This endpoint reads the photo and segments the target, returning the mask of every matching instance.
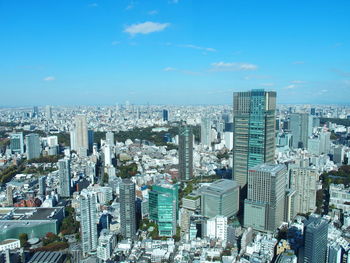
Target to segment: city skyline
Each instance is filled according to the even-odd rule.
[[[58,2],[34,1],[2,1],[0,10],[1,32],[4,40],[0,44],[1,65],[0,88],[3,100],[0,106],[59,105],[94,105],[122,103],[126,100],[139,104],[166,102],[173,105],[214,104],[230,104],[233,92],[261,88],[277,91],[279,103],[346,104],[346,99],[350,94],[349,57],[349,34],[344,33],[350,25],[349,11],[350,5],[347,1],[338,1],[336,5],[318,1],[316,5],[299,1],[280,3],[276,1],[224,1],[220,4],[212,2],[203,3],[188,1],[154,1],[150,3],[130,1],[62,1]],[[12,90],[17,91],[14,99]]]

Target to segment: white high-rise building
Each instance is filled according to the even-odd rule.
[[[219,215],[217,216],[212,218],[208,220],[207,219],[206,230],[206,234],[209,238],[216,239],[214,238],[224,241],[228,240],[227,239],[227,217]]]
[[[107,166],[112,166],[112,150],[110,145],[108,143],[106,146],[105,144],[103,148],[104,158],[104,165]]]
[[[107,132],[106,135],[106,143],[111,146],[114,146],[114,133],[112,132]]]
[[[207,118],[203,118],[201,121],[201,143],[202,145],[210,147],[211,145],[212,140],[211,127],[211,119]]]
[[[98,240],[97,255],[98,258],[104,261],[106,261],[111,258],[114,249],[116,245],[116,241],[117,241],[116,237],[113,233],[108,231],[107,229],[103,229]]]
[[[290,188],[295,192],[294,201],[294,205],[295,211],[291,212],[295,215],[299,213],[305,214],[314,212],[316,209],[316,197],[318,177],[319,177],[316,169],[305,167],[303,168],[291,168],[291,184]]]
[[[82,247],[83,253],[85,256],[96,252],[97,248],[98,233],[97,232],[97,208],[96,206],[97,202],[97,198],[96,194],[85,189],[83,189],[79,198],[80,202],[81,229],[81,233]]]

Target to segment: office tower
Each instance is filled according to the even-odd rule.
[[[339,243],[335,242],[328,245],[328,263],[341,263],[345,261],[342,261],[342,247]],[[350,260],[348,256],[347,261],[347,262]]]
[[[76,124],[75,131],[75,148],[71,148],[77,151],[78,154],[82,156],[86,156],[89,148],[89,144],[88,131],[86,116],[82,115],[77,115],[75,118],[75,126]]]
[[[45,196],[46,192],[46,176],[40,176],[38,180],[39,188],[38,194],[44,196]]]
[[[120,193],[120,206],[121,228],[121,233],[124,238],[128,238],[132,239],[135,237],[136,229],[136,214],[135,199],[136,195],[135,190],[135,184],[129,179],[124,179],[120,184],[119,189]]]
[[[192,179],[193,175],[193,133],[191,127],[186,125],[182,125],[179,129],[179,148],[178,152],[179,158],[179,173],[180,179],[184,181]]]
[[[76,134],[76,130],[74,129],[70,131],[70,149],[76,151],[77,149],[77,143]]]
[[[50,120],[51,118],[52,120],[52,109],[50,105],[47,105],[45,109],[46,113],[46,119]]]
[[[7,185],[6,188],[6,197],[7,205],[10,207],[14,206],[13,205],[13,187],[11,185]]]
[[[90,154],[93,150],[94,138],[94,131],[92,130],[88,130],[88,150]]]
[[[168,110],[164,109],[163,112],[163,121],[168,121],[168,116],[169,118],[168,114]]]
[[[239,186],[236,181],[224,179],[220,179],[212,183],[208,186],[204,186],[200,188],[201,198],[201,214],[206,217],[211,218],[217,215],[221,215],[229,218],[237,214],[239,207]]]
[[[26,140],[26,150],[27,158],[28,160],[36,158],[39,158],[41,153],[41,148],[39,136],[40,135],[32,133],[25,136]]]
[[[274,231],[282,224],[284,217],[284,199],[286,188],[287,169],[284,165],[270,164],[260,164],[250,169],[248,173],[248,193],[247,198],[244,203],[244,227],[251,227],[256,230],[263,231]]]
[[[304,261],[302,262],[309,263],[315,263],[326,262],[327,246],[328,223],[325,219],[314,216],[311,216],[305,224],[304,237]]]
[[[206,236],[213,239],[218,239],[222,241],[226,241],[227,239],[227,232],[228,222],[227,217],[219,215],[218,215],[206,221],[206,232],[205,236]]]
[[[11,153],[15,153],[22,154],[24,153],[24,144],[23,133],[21,132],[19,133],[14,133],[10,134],[10,145]]]
[[[38,117],[39,113],[39,111],[38,106],[34,106],[33,109],[33,117]]]
[[[112,166],[112,147],[108,144],[107,144],[103,146],[102,151],[103,149],[104,162],[104,166]]]
[[[263,163],[274,163],[275,145],[275,121],[276,99],[276,92],[269,92],[262,90],[253,90],[246,92],[235,92],[233,98],[233,127],[234,131],[233,142],[233,177],[241,187],[245,187],[247,182],[248,169],[256,165]]]
[[[201,123],[201,144],[208,147],[211,147],[212,139],[212,135],[211,128],[212,123],[210,118],[202,118]]]
[[[293,136],[293,139],[292,144],[293,148],[307,148],[308,137],[311,136],[312,132],[312,118],[309,114],[305,113],[294,113],[290,115],[290,129]]]
[[[344,160],[345,149],[344,148],[342,145],[338,145],[333,148],[333,162],[340,165],[343,164]]]
[[[70,165],[71,163],[70,159],[62,159],[58,161],[59,174],[60,190],[60,196],[63,197],[70,197],[71,195],[71,169]]]
[[[149,193],[149,207],[150,219],[155,221],[158,225],[159,236],[166,236],[170,237],[176,235],[176,230],[178,215],[179,204],[178,203],[178,185],[163,184],[161,185],[154,185]]]
[[[106,135],[106,144],[111,145],[109,146],[114,146],[114,133],[112,132],[107,132]]]
[[[293,214],[305,214],[314,212],[316,209],[316,197],[318,177],[319,177],[316,169],[306,167],[304,168],[299,167],[297,168],[292,168],[290,171],[290,188],[295,191],[294,202],[294,206],[295,210]]]
[[[95,252],[97,248],[97,240],[98,236],[97,229],[97,210],[96,205],[97,203],[96,198],[97,200],[96,194],[85,189],[83,189],[81,193],[79,198],[80,202],[81,226],[81,231],[82,249],[84,255],[91,254]]]

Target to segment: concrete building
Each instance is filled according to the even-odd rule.
[[[212,123],[210,118],[203,118],[201,121],[201,144],[210,148],[211,147],[212,139],[212,133],[211,131],[212,127]]]
[[[291,175],[290,176],[291,185],[290,186],[291,189],[295,190],[295,198],[294,196],[295,208],[294,215],[299,214],[297,213],[305,214],[314,212],[316,209],[316,197],[318,177],[319,177],[317,170],[307,167],[305,168],[292,168],[290,171]]]
[[[250,169],[248,173],[248,196],[244,203],[244,227],[251,227],[256,230],[272,232],[276,230],[282,223],[284,219],[284,212],[285,198],[287,171],[286,167],[284,165],[266,164],[261,164]]]
[[[70,159],[64,158],[66,159],[61,159],[58,161],[59,175],[59,181],[60,185],[59,192],[60,196],[65,197],[70,197],[71,195],[71,163]]]
[[[313,121],[311,116],[307,113],[292,113],[290,116],[290,129],[293,136],[292,143],[293,148],[304,148],[306,149],[308,145],[308,137],[311,136],[312,132],[312,125],[313,125],[312,121]]]
[[[76,116],[75,117],[75,144],[73,150],[76,150],[78,154],[82,156],[86,156],[89,148],[88,131],[87,121],[86,116],[82,115],[78,115]]]
[[[208,186],[204,186],[200,189],[201,197],[201,214],[206,217],[212,218],[218,215],[221,215],[229,218],[236,215],[239,209],[239,186],[236,181],[224,179],[220,179],[212,183]]]
[[[106,261],[110,259],[111,259],[113,252],[117,242],[117,238],[116,238],[115,234],[105,229],[103,231],[102,229],[100,236],[98,240],[97,255],[97,257],[101,260]]]
[[[206,225],[206,236],[213,239],[218,239],[224,241],[228,240],[227,239],[227,217],[218,215],[218,216],[212,218],[207,220]]]
[[[247,182],[248,169],[256,165],[263,163],[271,163],[274,161],[275,147],[275,130],[276,92],[268,92],[260,89],[246,92],[235,92],[233,96],[233,128],[234,132],[233,137],[233,177],[241,187],[245,187]]]

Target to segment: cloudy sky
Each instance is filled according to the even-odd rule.
[[[307,0],[161,0],[97,0],[93,1],[71,0],[0,0],[0,106],[63,105],[110,105],[127,101],[136,104],[227,104],[232,102],[232,92],[257,88],[277,91],[279,103],[350,103],[350,0]]]

